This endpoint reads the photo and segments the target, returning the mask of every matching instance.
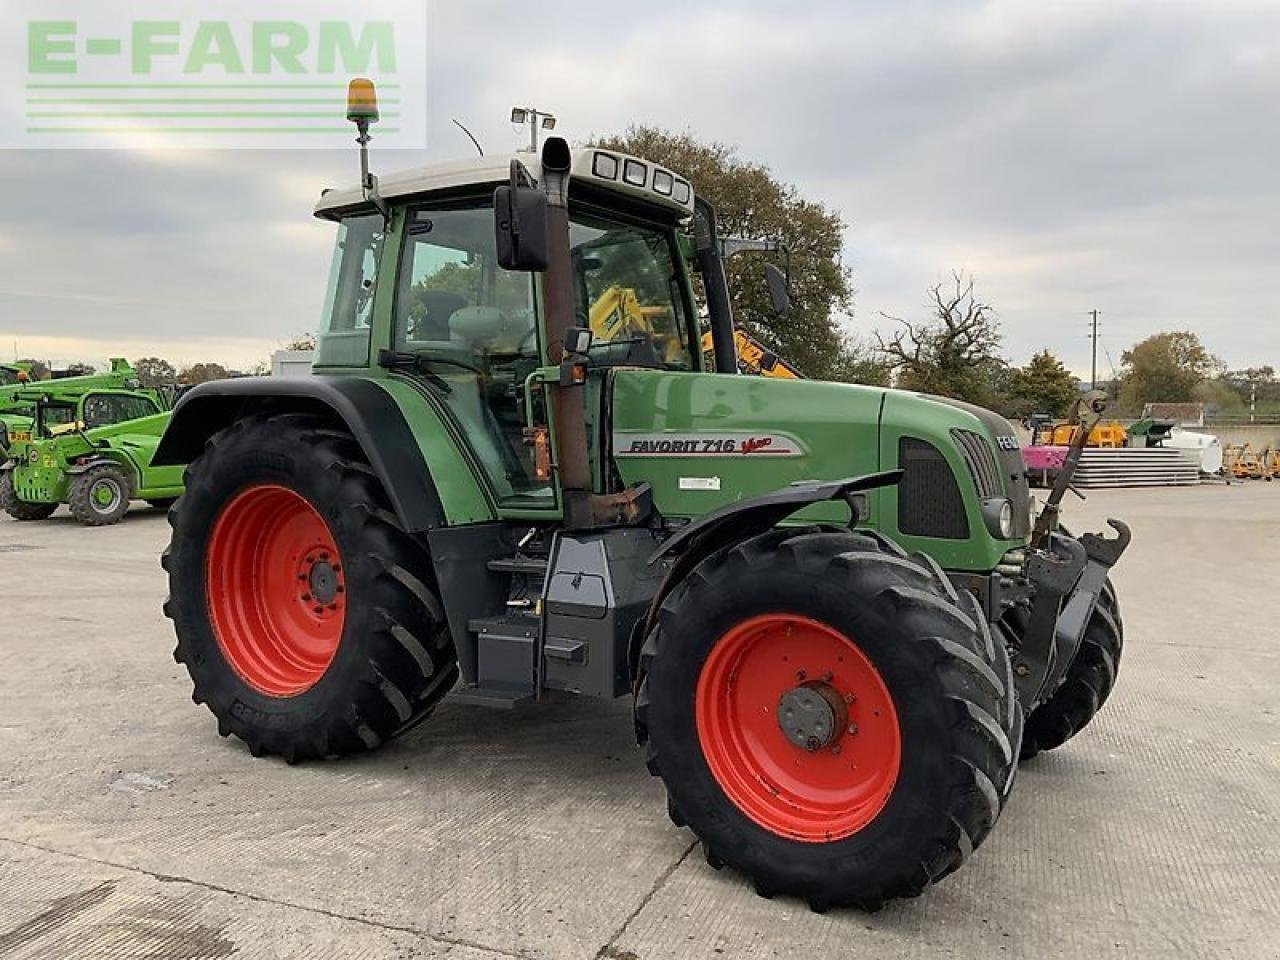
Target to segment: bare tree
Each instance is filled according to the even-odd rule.
[[[994,379],[1004,366],[998,355],[1001,335],[993,307],[976,296],[974,278],[954,271],[950,283],[938,283],[929,289],[929,306],[933,314],[928,321],[914,322],[887,314],[880,314],[900,326],[890,336],[876,335],[879,349],[895,372],[897,385],[903,388],[954,397],[980,403],[989,402]]]

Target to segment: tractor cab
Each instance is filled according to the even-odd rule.
[[[541,163],[532,156],[475,161],[382,181],[378,195],[387,210],[373,209],[362,191],[327,192],[316,214],[339,224],[314,368],[319,375],[377,368],[409,378],[447,412],[465,437],[499,504],[512,509],[560,509],[551,471],[548,369],[565,359],[563,328],[587,330],[580,359],[586,367],[689,371],[702,370],[700,335],[686,261],[694,198],[686,180],[655,165],[605,151],[581,150],[572,155],[567,183],[570,198],[564,278],[572,306],[559,330],[548,328],[544,274],[504,269],[499,256],[494,192],[516,166],[531,183],[542,176]],[[545,229],[545,223],[529,222],[528,230]]]

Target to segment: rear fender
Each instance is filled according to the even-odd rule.
[[[189,463],[202,453],[208,438],[250,414],[314,413],[339,420],[356,439],[386,491],[396,515],[406,530],[416,533],[446,526],[446,516],[439,492],[402,411],[389,394],[376,383],[367,378],[310,376],[295,378],[244,378],[205,383],[184,394],[174,409],[170,424],[152,458],[153,466],[171,466]]]

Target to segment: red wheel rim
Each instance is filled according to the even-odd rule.
[[[864,828],[880,814],[896,783],[901,759],[901,739],[894,703],[877,669],[851,640],[829,626],[807,618],[772,613],[743,620],[719,638],[702,667],[695,694],[695,717],[700,746],[713,776],[730,801],[755,823],[775,834],[804,842],[828,842],[845,838]],[[797,746],[780,726],[785,695],[800,688],[818,691],[832,706],[835,728],[819,748]]]
[[[328,526],[312,505],[298,493],[278,485],[259,485],[243,491],[225,505],[214,525],[206,553],[206,597],[213,631],[219,647],[230,666],[249,686],[269,696],[290,697],[310,689],[324,674],[336,654],[344,626],[346,599],[341,557]]]

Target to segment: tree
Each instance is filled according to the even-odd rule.
[[[993,307],[977,298],[974,279],[961,272],[953,272],[951,283],[936,283],[928,292],[932,317],[927,321],[916,323],[886,314],[881,314],[901,327],[887,338],[877,332],[879,348],[896,375],[896,384],[900,388],[955,398],[986,406],[993,406],[999,383],[1005,378],[1007,368],[997,351],[1002,338]]]
[[[66,375],[71,377],[90,376],[96,374],[96,369],[95,365],[79,362],[68,364],[65,371]]]
[[[1189,331],[1158,332],[1122,353],[1122,375],[1119,397],[1121,406],[1131,412],[1139,412],[1145,404],[1156,402],[1190,402],[1198,386],[1212,376],[1224,372],[1223,363],[1205,348],[1196,334]]]
[[[1011,371],[1001,410],[1006,416],[1022,419],[1036,413],[1044,413],[1054,417],[1064,416],[1070,406],[1080,395],[1076,379],[1058,358],[1046,349],[1035,354],[1026,366]]]
[[[156,357],[146,357],[135,361],[133,365],[138,374],[138,380],[143,387],[154,389],[177,382],[178,378],[178,371],[171,363],[166,360]]]
[[[736,321],[769,348],[813,378],[884,382],[887,372],[876,356],[842,330],[839,319],[851,312],[853,294],[850,273],[841,260],[844,224],[839,214],[800,196],[794,187],[777,180],[765,166],[741,159],[733,147],[723,143],[698,141],[691,133],[676,133],[653,127],[630,127],[624,134],[597,139],[597,146],[645,157],[689,178],[696,193],[716,207],[720,236],[781,241],[789,250],[793,309],[786,319],[773,312],[764,280],[762,253],[744,253],[728,258],[725,267]],[[782,254],[769,254],[781,263]]]
[[[193,385],[227,378],[230,372],[222,365],[215,363],[198,363],[183,369],[179,375],[179,382],[185,385]]]

